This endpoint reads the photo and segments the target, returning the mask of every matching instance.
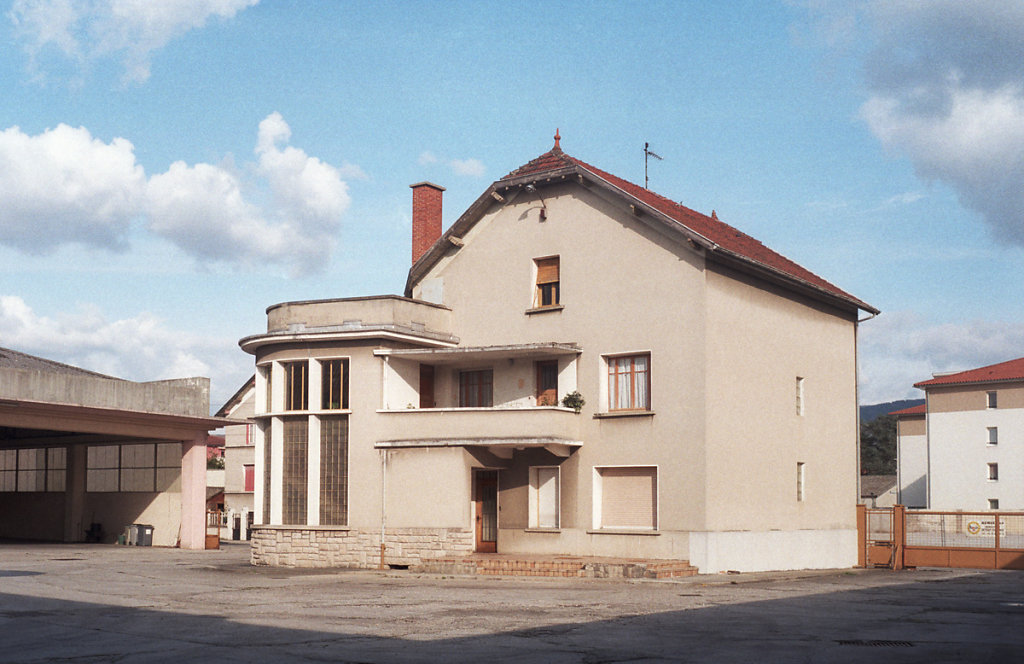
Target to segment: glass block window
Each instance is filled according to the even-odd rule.
[[[308,429],[308,418],[286,418],[283,423],[282,514],[282,524],[291,525],[304,525],[307,521]]]
[[[320,463],[320,525],[347,525],[348,443],[348,418],[343,416],[321,418]]]

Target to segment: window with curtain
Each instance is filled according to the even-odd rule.
[[[639,355],[607,357],[608,371],[608,407],[609,411],[632,410],[650,410],[650,354],[640,354]]]

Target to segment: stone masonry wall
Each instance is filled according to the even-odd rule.
[[[275,527],[255,527],[252,532],[251,549],[251,564],[256,565],[300,567],[378,568],[380,562],[380,531],[362,531],[356,528],[346,529],[309,526]],[[429,560],[471,554],[474,546],[473,534],[470,530],[441,528],[404,528],[385,531],[385,565],[414,565]]]

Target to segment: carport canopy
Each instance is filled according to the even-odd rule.
[[[0,348],[0,461],[0,506],[0,536],[82,541],[95,515],[86,512],[88,448],[92,446],[141,445],[154,444],[152,455],[158,450],[168,459],[174,451],[180,463],[180,532],[160,534],[184,548],[202,549],[205,545],[206,443],[208,432],[226,425],[227,419],[209,416],[209,381],[205,377],[140,383],[118,379],[5,349]],[[48,459],[49,450],[61,450],[63,476],[54,491],[31,483],[37,475],[44,483],[50,480],[37,465],[26,471],[17,465],[26,450],[46,450],[41,458]],[[155,479],[151,492],[106,493],[105,500],[127,514],[131,503],[161,495],[161,514],[172,514],[178,507],[169,492],[159,492]],[[49,523],[46,528],[26,522],[45,514],[56,520],[63,504],[63,524]],[[140,470],[129,462],[127,470],[117,467],[112,471],[123,476]],[[124,523],[112,523],[103,525],[113,534]],[[176,475],[177,468],[165,461],[167,471]],[[46,536],[31,535],[45,529]],[[152,473],[155,478],[160,469],[154,466]]]

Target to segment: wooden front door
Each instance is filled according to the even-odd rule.
[[[490,470],[476,470],[475,475],[474,503],[475,519],[475,551],[485,553],[496,553],[498,518],[497,503],[498,471]]]

